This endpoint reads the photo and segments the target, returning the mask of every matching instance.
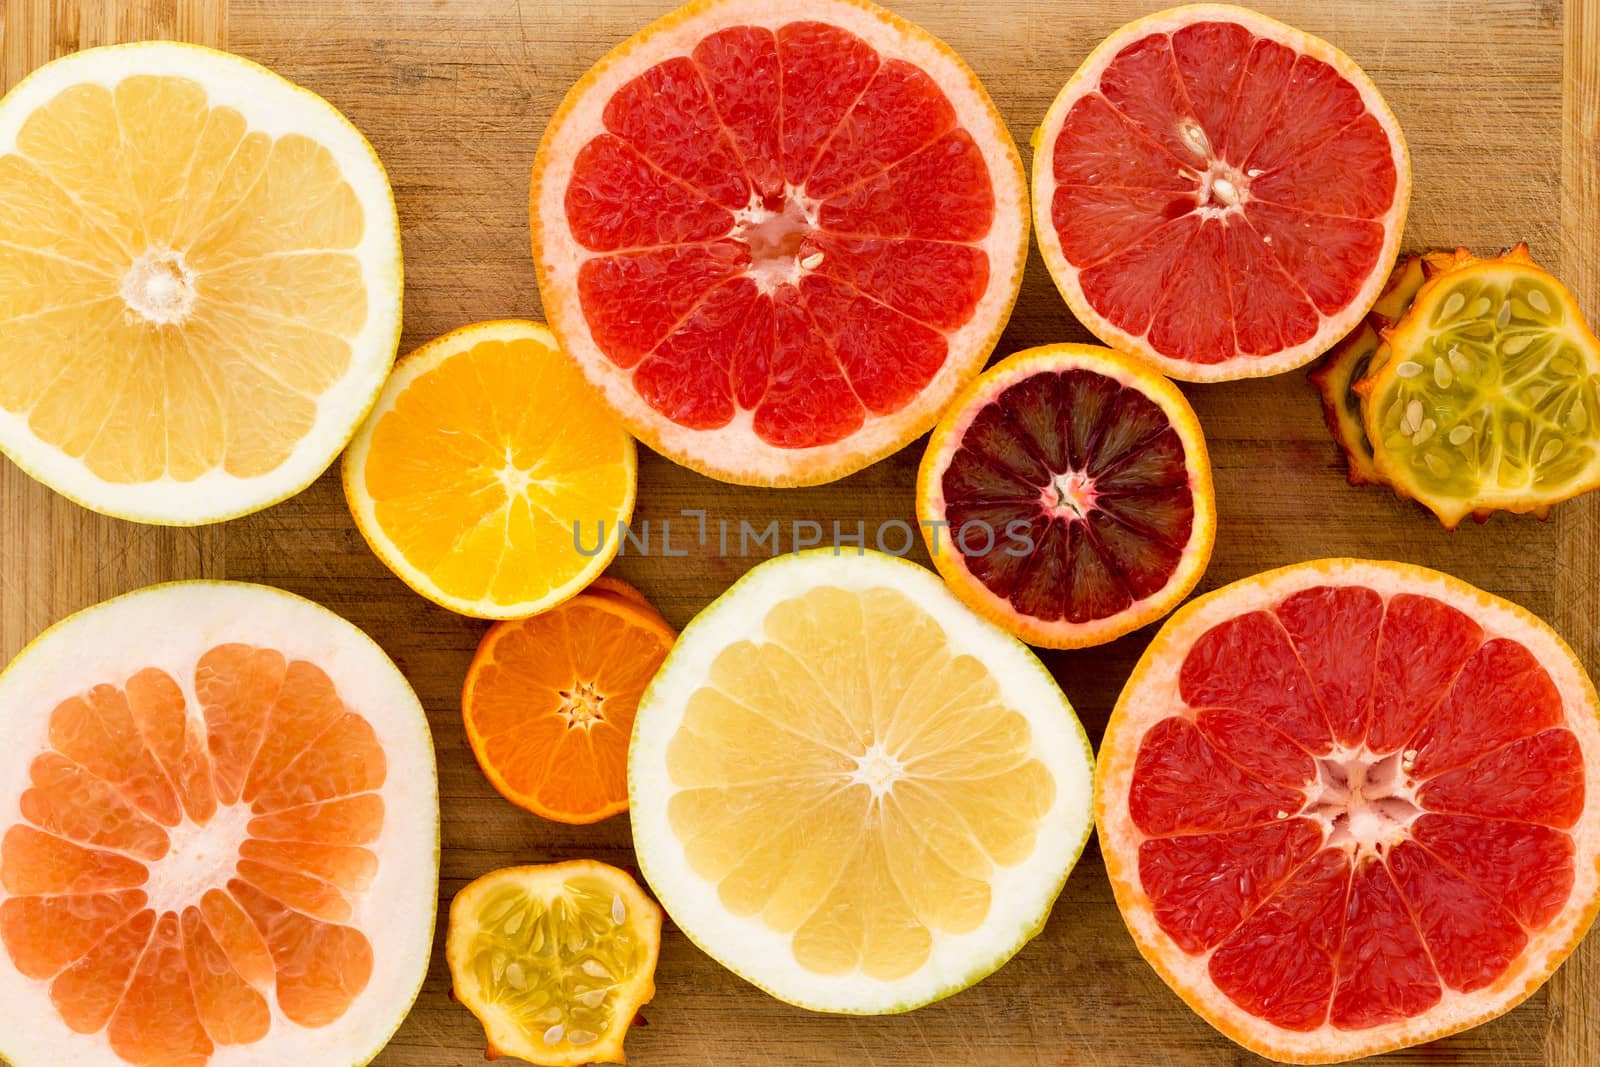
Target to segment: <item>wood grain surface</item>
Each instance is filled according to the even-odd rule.
[[[528,171],[541,129],[569,84],[606,50],[671,6],[659,0],[1,0],[5,85],[56,54],[109,41],[173,36],[231,48],[330,98],[368,135],[388,168],[401,214],[407,273],[404,350],[468,321],[509,316],[542,317],[527,246]],[[1600,308],[1600,0],[1259,0],[1262,11],[1332,40],[1367,68],[1401,119],[1416,172],[1406,248],[1463,245],[1491,253],[1522,238],[1577,291],[1592,322]],[[443,844],[441,905],[473,877],[503,865],[585,856],[631,864],[626,817],[583,829],[548,824],[501,801],[481,776],[465,745],[457,707],[463,674],[483,627],[416,598],[370,554],[349,520],[336,477],[256,516],[194,531],[137,526],[85,513],[0,461],[0,654],[7,658],[45,626],[70,611],[162,578],[217,577],[272,583],[320,601],[370,631],[407,673],[429,711],[439,757]],[[816,1016],[781,1004],[729,975],[670,929],[662,947],[658,997],[627,1041],[632,1062],[647,1067],[838,1065],[1013,1067],[1076,1064],[1229,1064],[1255,1062],[1190,1013],[1139,958],[1117,915],[1098,853],[1092,845],[1068,883],[1045,932],[983,985],[907,1016],[873,1019]],[[1269,567],[1331,554],[1394,558],[1437,567],[1521,603],[1555,624],[1593,670],[1600,667],[1600,494],[1558,507],[1549,523],[1502,517],[1447,534],[1427,514],[1379,489],[1347,487],[1312,390],[1299,372],[1268,380],[1186,388],[1209,435],[1221,523],[1205,590]],[[951,43],[979,71],[1022,147],[1060,85],[1101,37],[1160,2],[1025,0],[898,0],[893,7]],[[840,522],[909,520],[920,443],[848,480],[818,488],[773,492],[726,487],[644,454],[637,518],[655,523],[701,507],[715,520]],[[1590,939],[1542,991],[1499,1021],[1389,1059],[1414,1063],[1600,1065],[1600,940]],[[409,1020],[376,1062],[388,1067],[481,1063],[482,1035],[466,1011],[452,1004],[441,951]],[[680,626],[758,559],[716,557],[714,544],[683,559],[623,557],[612,570],[639,585]],[[1148,630],[1100,649],[1044,656],[1096,739]],[[1036,254],[999,353],[1054,340],[1091,340],[1059,300]]]

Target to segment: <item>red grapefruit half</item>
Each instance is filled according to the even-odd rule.
[[[1409,564],[1323,559],[1236,582],[1186,605],[1164,625],[1131,676],[1107,726],[1097,767],[1097,818],[1101,844],[1120,909],[1142,953],[1176,992],[1219,1030],[1253,1051],[1290,1062],[1337,1062],[1439,1038],[1500,1015],[1536,990],[1584,936],[1600,904],[1600,704],[1582,665],[1554,631],[1527,611],[1448,576]]]
[[[1174,378],[1209,381],[1276,374],[1311,361],[1356,325],[1376,299],[1396,258],[1410,191],[1410,160],[1397,122],[1370,79],[1343,53],[1314,37],[1240,7],[1204,4],[1164,11],[1124,26],[1096,48],[1057,96],[1034,140],[1033,203],[1041,251],[1058,288],[1081,322],[1109,346],[1144,356]]]
[[[697,0],[656,22],[600,60],[571,90],[545,132],[532,172],[531,241],[546,315],[562,346],[641,440],[675,461],[725,481],[763,485],[817,484],[846,475],[898,449],[926,430],[992,351],[1018,292],[1027,245],[1026,184],[1018,153],[991,101],[970,69],[943,42],[864,0]]]

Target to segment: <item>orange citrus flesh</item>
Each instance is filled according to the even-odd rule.
[[[636,487],[634,444],[540,324],[510,320],[470,325],[427,343],[400,361],[373,414],[345,456],[345,492],[357,524],[378,555],[419,593],[455,611],[492,618],[522,617],[547,608],[574,593],[606,566],[617,547],[618,525],[630,516]]]
[[[555,864],[502,869],[483,876],[465,887],[452,901],[445,949],[455,997],[480,1019],[488,1037],[487,1057],[514,1056],[545,1067],[570,1067],[599,1062],[626,1062],[622,1042],[641,1005],[652,999],[663,912],[624,871],[589,859]]]
[[[563,823],[591,823],[628,809],[627,752],[639,699],[675,641],[675,633],[636,590],[610,578],[601,592],[584,592],[540,616],[498,623],[487,632],[469,669],[461,701],[468,739],[481,768],[502,795],[529,811]]]
[[[49,984],[51,1003],[73,1031],[106,1032],[112,1051],[138,1065],[205,1064],[218,1046],[261,1041],[273,1026],[269,1001],[294,1025],[321,1027],[342,1016],[370,978],[373,958],[369,935],[349,924],[378,864],[370,848],[384,826],[385,753],[367,720],[346,706],[323,669],[271,649],[224,643],[201,655],[191,678],[199,709],[191,709],[175,677],[158,667],[144,668],[119,685],[102,683],[60,703],[49,716],[49,748],[34,759],[17,820],[0,837],[0,941],[19,972]],[[197,864],[214,877],[196,879]]]

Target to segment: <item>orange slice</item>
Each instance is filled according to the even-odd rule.
[[[0,806],[0,1057],[21,1065],[124,1061],[144,1067],[202,1067],[209,1063],[365,1063],[388,1041],[421,986],[431,946],[437,871],[437,803],[432,744],[420,705],[394,665],[360,631],[308,601],[265,587],[225,583],[182,583],[146,589],[81,612],[38,638],[0,677]]]
[[[628,809],[627,752],[639,699],[674,643],[675,633],[639,593],[618,580],[608,578],[601,592],[584,592],[540,616],[496,624],[485,636],[468,671],[462,701],[467,736],[479,764],[499,792],[514,803],[541,816],[566,823],[591,823]]]
[[[632,440],[557,347],[547,328],[537,323],[506,319],[463,327],[425,344],[399,362],[372,415],[354,439],[342,463],[345,495],[358,527],[377,555],[418,593],[454,611],[485,618],[517,618],[543,611],[572,595],[605,568],[617,550],[620,525],[631,516],[636,486],[635,450]]]
[[[41,67],[0,101],[0,449],[33,476],[89,508],[140,521],[173,524],[212,522],[257,510],[301,490],[327,468],[370,408],[393,360],[399,339],[402,271],[396,211],[383,167],[361,134],[325,100],[244,59],[192,45],[152,41],[83,51]]]

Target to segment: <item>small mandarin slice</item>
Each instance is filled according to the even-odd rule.
[[[609,578],[599,593],[586,591],[538,617],[497,623],[485,636],[467,674],[462,703],[468,738],[481,768],[504,797],[534,813],[565,823],[590,823],[627,809],[626,761],[634,714],[642,693],[674,642],[675,632],[635,589]]]

